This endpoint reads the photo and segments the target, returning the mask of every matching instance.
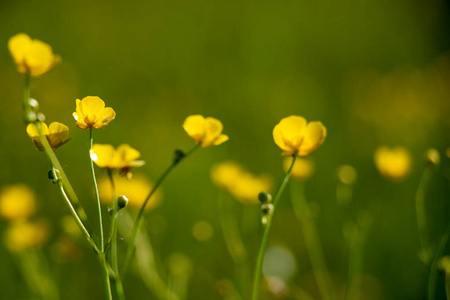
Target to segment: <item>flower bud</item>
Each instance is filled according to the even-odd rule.
[[[118,208],[120,209],[125,208],[128,204],[129,200],[128,199],[125,195],[119,195],[118,200],[117,198]]]
[[[37,112],[39,109],[39,104],[37,100],[33,98],[30,98],[28,102],[28,103],[33,111]]]
[[[46,120],[45,115],[39,112],[36,116],[38,121],[43,122]]]
[[[273,214],[274,208],[273,204],[269,203],[265,203],[261,205],[261,211],[264,216],[269,215]]]
[[[177,163],[181,161],[185,156],[185,155],[184,151],[180,149],[176,149],[174,153],[174,163]]]
[[[270,203],[272,200],[272,195],[269,193],[265,192],[261,192],[258,194],[258,198],[262,204],[266,203]]]
[[[435,149],[433,148],[426,151],[425,156],[426,163],[430,166],[438,166],[440,162],[440,155],[438,151]]]
[[[34,111],[30,111],[26,113],[25,120],[28,123],[33,123],[37,121],[37,116],[35,112]]]

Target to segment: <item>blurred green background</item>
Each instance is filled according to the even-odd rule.
[[[222,121],[230,140],[219,147],[199,150],[180,165],[163,184],[164,202],[146,217],[159,267],[164,270],[172,253],[183,253],[193,262],[187,299],[221,299],[216,283],[224,279],[233,280],[233,267],[221,233],[216,188],[210,180],[210,168],[216,162],[232,159],[246,166],[252,173],[271,173],[277,186],[283,176],[281,151],[272,140],[272,128],[284,117],[294,114],[322,121],[329,131],[324,145],[311,155],[316,163],[316,172],[307,184],[307,198],[321,206],[317,221],[328,265],[336,285],[342,292],[347,281],[349,249],[341,232],[349,214],[356,216],[359,211],[367,211],[374,217],[365,248],[363,299],[425,299],[429,269],[418,259],[419,243],[413,196],[424,168],[423,153],[432,146],[440,151],[443,161],[434,174],[427,196],[427,208],[431,223],[430,235],[435,243],[449,220],[450,164],[443,151],[450,146],[450,75],[449,4],[445,1],[386,0],[304,1],[210,1],[202,0],[180,1],[1,1],[0,96],[2,107],[0,111],[0,185],[24,182],[37,192],[40,206],[38,215],[52,223],[51,236],[43,250],[51,258],[52,244],[61,232],[60,221],[68,212],[56,188],[47,180],[48,161],[43,153],[37,151],[25,132],[22,108],[23,76],[16,71],[7,49],[7,40],[16,33],[23,32],[50,44],[63,61],[52,72],[32,81],[32,94],[39,102],[48,122],[58,121],[69,125],[72,141],[56,151],[90,218],[97,224],[89,174],[88,133],[74,126],[75,100],[89,95],[100,97],[117,112],[117,117],[109,126],[95,132],[95,142],[117,145],[127,143],[139,150],[147,164],[137,171],[155,180],[171,161],[174,148],[189,149],[193,144],[181,127],[186,115],[197,114],[215,117]],[[57,263],[50,259],[52,269],[57,275],[62,299],[103,299],[103,290],[99,264],[85,243],[79,242],[81,255],[75,262]],[[298,268],[287,284],[293,289],[301,287],[319,299],[299,226],[291,209],[286,192],[275,217],[269,245],[281,245],[293,253]],[[401,145],[409,148],[414,158],[412,174],[402,182],[392,183],[380,176],[373,163],[373,152],[378,145]],[[0,245],[0,299],[30,299],[21,274],[11,254]],[[347,211],[336,204],[336,169],[343,164],[352,164],[358,172],[353,201]],[[131,275],[124,283],[129,299],[155,299],[136,275]],[[215,231],[208,241],[199,241],[192,235],[192,227],[199,219],[209,222]],[[257,232],[247,240],[251,262],[256,256],[261,228],[257,217],[259,206],[251,207]],[[442,273],[438,282],[440,300],[444,297]],[[263,299],[273,299],[268,293],[263,293]]]

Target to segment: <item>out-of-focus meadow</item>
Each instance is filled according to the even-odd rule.
[[[447,1],[234,1],[30,1],[1,1],[0,94],[0,144],[0,190],[6,185],[24,183],[36,192],[38,205],[34,219],[44,221],[49,235],[39,255],[45,255],[62,299],[104,299],[101,272],[95,257],[85,241],[68,238],[66,216],[69,212],[57,190],[47,178],[49,163],[44,154],[37,150],[26,133],[22,108],[23,75],[18,73],[7,49],[7,39],[20,32],[49,43],[63,62],[49,73],[32,81],[31,93],[39,102],[48,122],[59,121],[69,126],[71,141],[56,151],[94,226],[97,220],[89,167],[88,132],[76,127],[72,114],[75,110],[75,99],[97,95],[116,111],[117,118],[103,129],[95,132],[95,142],[117,145],[127,143],[139,150],[146,165],[134,171],[135,176],[144,175],[154,182],[170,163],[176,148],[187,150],[194,145],[181,126],[187,115],[200,114],[220,119],[230,140],[220,146],[199,150],[180,164],[161,186],[161,203],[146,214],[145,224],[152,242],[156,264],[164,280],[188,275],[186,299],[229,299],[235,277],[232,260],[223,238],[218,201],[219,190],[210,179],[212,165],[232,159],[254,174],[269,174],[276,188],[283,178],[283,158],[272,137],[273,126],[288,115],[302,115],[309,121],[320,120],[327,128],[328,135],[323,145],[309,157],[315,162],[315,173],[306,183],[306,197],[318,207],[316,219],[328,267],[338,293],[343,294],[348,280],[349,248],[344,235],[346,224],[362,212],[372,220],[364,247],[361,299],[425,299],[429,269],[419,258],[420,245],[415,208],[415,194],[425,167],[424,152],[434,147],[441,153],[441,165],[434,170],[426,196],[430,241],[435,244],[448,225],[450,206],[450,160],[444,153],[450,145],[450,72],[449,7]],[[278,276],[289,287],[290,295],[280,299],[302,299],[296,291],[301,289],[320,299],[300,228],[291,206],[287,188],[275,213],[267,254],[266,275]],[[382,145],[407,147],[412,154],[411,173],[403,181],[392,181],[380,175],[374,164],[374,149]],[[17,256],[0,245],[0,299],[31,299]],[[244,214],[247,233],[245,240],[250,264],[254,265],[262,231],[257,203],[244,205],[226,196],[241,221]],[[336,198],[338,184],[337,171],[342,164],[352,165],[357,172],[352,201],[348,206],[339,205]],[[156,299],[136,272],[123,281],[128,299]],[[436,300],[445,298],[443,272],[439,274]],[[275,299],[271,292],[263,291],[260,299]],[[6,231],[7,221],[0,222],[0,235]],[[107,175],[97,168],[99,180]],[[119,241],[119,254],[124,248]]]

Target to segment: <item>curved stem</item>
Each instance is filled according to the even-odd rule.
[[[296,216],[301,225],[306,246],[313,270],[314,275],[322,298],[326,300],[334,299],[331,285],[331,281],[324,257],[324,254],[315,222],[310,214],[308,204],[304,192],[304,183],[303,181],[299,190],[292,188],[291,202]]]
[[[40,137],[40,140],[46,154],[50,161],[53,168],[53,173],[60,189],[61,193],[65,199],[73,216],[82,232],[95,251],[98,252],[98,248],[91,235],[92,230],[87,219],[87,216],[79,201],[77,196],[66,175],[61,165],[47,139],[42,133],[41,124],[36,118],[30,118],[30,115],[35,114],[30,105],[30,76],[26,74],[25,80],[23,104],[27,120],[31,120],[36,127]]]
[[[99,260],[102,267],[102,272],[104,283],[105,294],[107,298],[107,300],[113,300],[112,294],[111,292],[110,277],[108,267],[106,261],[105,253],[102,252],[98,254],[98,256]]]
[[[105,251],[104,244],[104,234],[103,227],[102,214],[100,200],[95,172],[94,165],[94,163],[92,159],[88,159],[90,160],[90,166],[93,183],[94,187],[96,200],[97,204],[99,222],[100,240],[100,249],[103,253]],[[89,149],[89,150],[92,149],[93,143],[93,127],[88,128],[90,132]]]
[[[273,215],[274,215],[277,203],[278,203],[282,193],[289,180],[291,172],[297,157],[297,153],[294,153],[291,165],[279,188],[278,189],[273,202],[273,210],[272,214],[268,215],[267,221],[258,254],[255,270],[253,283],[253,287],[252,300],[258,300],[259,288],[264,258],[266,247],[267,249],[267,244],[271,226]]]
[[[111,252],[110,258],[111,262],[111,266],[114,272],[114,277],[116,292],[119,300],[124,300],[125,298],[122,281],[119,272],[118,264],[117,247],[117,217],[119,209],[118,204],[118,199],[115,191],[115,187],[114,180],[112,174],[112,172],[109,168],[107,171],[111,184],[112,188],[113,202],[113,207],[112,220],[109,240],[111,247],[110,246]]]
[[[418,189],[415,196],[416,211],[419,235],[422,250],[426,255],[425,260],[428,265],[432,256],[430,250],[430,246],[427,234],[427,222],[425,204],[425,194],[428,186],[431,179],[431,175],[432,175],[430,167],[427,167],[424,172],[420,180]]]
[[[438,246],[433,256],[433,258],[430,271],[428,283],[428,300],[433,300],[435,297],[436,282],[437,278],[438,270],[438,262],[439,260],[442,256],[447,244],[450,234],[450,222],[449,222],[445,231],[438,244]],[[446,280],[446,288],[448,284]],[[449,298],[447,292],[447,299]]]
[[[134,253],[135,242],[138,231],[142,223],[143,218],[143,214],[146,206],[149,200],[168,175],[178,163],[188,156],[198,148],[201,144],[196,144],[191,150],[186,153],[176,157],[171,164],[163,173],[159,178],[149,193],[140,209],[137,217],[134,223],[132,231],[128,245],[126,251],[125,257],[122,266],[122,277],[125,276]]]

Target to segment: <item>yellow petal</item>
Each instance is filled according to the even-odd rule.
[[[102,101],[99,97],[93,96],[88,96],[84,98],[83,98],[81,102],[82,112],[84,117],[84,121],[87,125],[92,126],[97,122],[98,118],[98,116],[103,109],[105,108],[105,104],[103,100]]]
[[[113,157],[115,154],[115,150],[113,146],[108,144],[95,144],[92,147],[91,151],[90,149],[90,156],[91,158],[99,167],[104,168],[114,168],[114,166],[112,166]]]
[[[227,135],[223,134],[221,134],[214,142],[213,144],[216,146],[221,144],[229,140],[229,137]]]
[[[199,115],[192,115],[187,117],[183,124],[183,127],[186,132],[194,141],[199,142],[202,140],[205,134],[205,119],[203,116]]]
[[[283,155],[292,155],[299,147],[303,141],[304,135],[304,131],[307,122],[304,118],[300,116],[295,116],[293,115],[282,119],[274,128],[273,133],[273,137],[276,144],[284,151]]]
[[[33,40],[28,50],[28,52],[25,58],[25,62],[29,70],[31,76],[38,76],[43,74],[49,71],[54,67],[54,63],[55,57],[53,53],[52,49],[49,45],[38,40]]]
[[[304,134],[304,139],[300,147],[298,155],[301,156],[305,156],[317,149],[323,142],[326,136],[326,129],[321,122],[317,121],[308,123],[306,127]]]
[[[47,137],[48,140],[52,148],[56,149],[58,147],[65,143],[65,141],[69,134],[69,128],[65,125],[61,123],[57,122],[54,122],[50,124],[49,129],[49,133]]]
[[[25,56],[31,44],[31,38],[27,35],[23,33],[19,33],[9,39],[8,44],[8,46],[10,53],[18,68],[19,72],[23,73],[27,72],[26,68],[24,64]]]
[[[109,124],[115,118],[116,114],[114,110],[110,107],[106,107],[100,111],[97,117],[97,121],[93,126],[94,128],[99,129],[104,127],[104,126]]]
[[[42,145],[38,130],[37,129],[36,125],[32,123],[30,123],[27,127],[27,133],[32,140],[36,147],[41,151],[45,150],[44,149],[43,145]],[[42,133],[44,136],[48,135],[48,129],[47,125],[43,122],[40,122],[40,125]]]
[[[120,145],[119,145],[116,151],[116,155],[114,157],[113,161],[113,165],[117,168],[119,168],[130,167],[130,163],[131,163],[140,157],[141,153],[127,144],[122,144]]]
[[[219,137],[222,132],[223,128],[223,124],[218,120],[214,118],[210,117],[209,117],[205,119],[204,126],[205,132],[204,137],[203,137],[201,146],[204,148],[207,148],[213,145],[216,139]]]

